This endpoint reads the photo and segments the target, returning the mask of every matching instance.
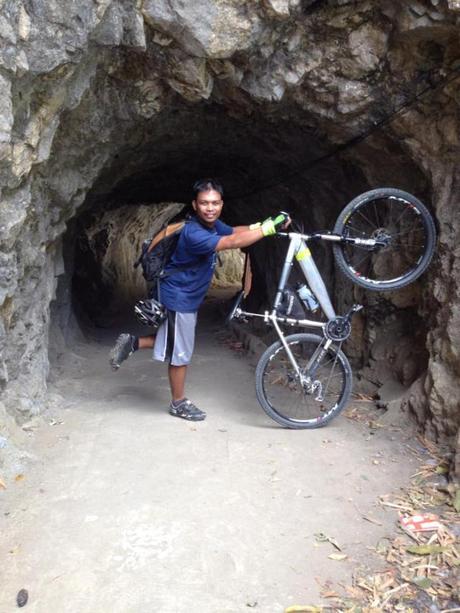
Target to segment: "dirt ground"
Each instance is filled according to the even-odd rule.
[[[206,421],[194,424],[167,415],[169,395],[166,367],[151,360],[149,351],[137,352],[114,374],[108,366],[108,351],[119,330],[98,330],[67,354],[51,387],[55,406],[44,418],[28,425],[32,458],[22,473],[9,480],[1,492],[0,612],[17,611],[16,596],[22,588],[29,592],[25,610],[31,613],[241,613],[251,610],[267,613],[281,613],[294,604],[321,603],[321,590],[328,581],[346,586],[357,568],[379,569],[383,563],[375,552],[377,542],[395,535],[398,511],[379,504],[379,496],[404,489],[418,466],[412,430],[379,421],[381,413],[355,397],[347,411],[321,430],[299,431],[282,429],[265,415],[254,396],[254,369],[244,354],[222,340],[221,324],[208,306],[200,318],[196,350],[188,379],[187,395],[209,414]]]

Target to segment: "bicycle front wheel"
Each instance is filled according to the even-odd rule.
[[[357,245],[346,242],[334,245],[334,256],[341,271],[355,283],[367,289],[381,291],[388,291],[401,288],[415,281],[426,269],[430,263],[435,249],[436,235],[434,222],[428,210],[419,200],[409,193],[394,188],[381,188],[364,193],[350,202],[341,213],[334,228],[334,233],[341,235],[345,238],[374,239],[379,242],[377,246]]]
[[[298,377],[285,349],[281,341],[277,341],[266,350],[259,360],[256,371],[256,392],[258,400],[265,412],[278,423],[288,428],[297,429],[311,429],[323,426],[340,413],[346,405],[350,395],[352,386],[352,372],[348,361],[343,352],[332,345],[325,351],[324,346],[325,338],[312,334],[300,333],[287,336],[285,339],[301,371],[301,378]]]

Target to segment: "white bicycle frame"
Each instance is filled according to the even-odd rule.
[[[281,303],[295,257],[311,290],[316,297],[328,321],[336,317],[336,313],[321,275],[314,261],[310,250],[307,245],[307,240],[316,239],[337,242],[343,241],[343,236],[332,234],[320,234],[278,233],[278,236],[284,236],[289,238],[290,242],[281,273],[277,290],[271,311],[266,311],[262,314],[247,312],[238,307],[233,315],[237,317],[256,317],[263,318],[265,322],[273,325],[297,375],[302,382],[307,382],[305,375],[301,372],[282,331],[280,324],[302,327],[321,329],[325,342],[320,344],[309,361],[308,366],[302,371],[310,373],[307,379],[311,378],[310,368],[314,363],[318,363],[334,341],[325,336],[325,327],[327,323],[308,319],[297,319],[278,315],[277,311]],[[376,241],[372,239],[351,239],[355,244],[375,246]]]

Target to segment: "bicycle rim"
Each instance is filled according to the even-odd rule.
[[[267,414],[280,424],[290,428],[316,428],[325,425],[343,409],[350,395],[352,378],[350,366],[344,354],[331,346],[315,365],[315,371],[312,377],[312,385],[302,385],[296,376],[294,369],[282,344],[278,341],[266,351],[259,362],[256,375],[256,390],[259,401]],[[299,366],[304,373],[318,347],[325,340],[316,335],[306,334],[296,334],[285,338]]]
[[[396,190],[377,191],[359,202],[344,215],[341,233],[344,237],[382,240],[386,245],[373,248],[344,244],[339,247],[341,255],[339,264],[344,272],[358,284],[370,289],[396,289],[414,281],[427,267],[433,254],[435,232],[433,223],[429,214],[423,206],[412,196]]]

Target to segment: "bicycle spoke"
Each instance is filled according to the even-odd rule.
[[[363,263],[365,260],[370,258],[369,252],[365,252],[365,253],[361,259],[356,263],[353,263],[352,265],[351,260],[353,258],[350,258],[350,264],[353,266],[354,270],[358,270],[362,262]]]
[[[403,231],[392,233],[392,236],[403,236],[411,234],[416,232],[421,233],[421,231],[416,229],[415,230],[412,228],[408,228],[408,229]],[[425,243],[419,243],[423,245]]]
[[[367,272],[365,276],[367,277],[365,278],[370,278],[370,274],[372,269],[372,257],[369,257],[368,260]]]
[[[347,230],[351,229],[354,230],[355,230],[355,232],[360,234],[362,237],[363,235],[365,236],[366,234],[364,230],[356,228],[350,224],[346,226]]]
[[[338,353],[336,353],[333,362],[332,366],[330,370],[330,374],[327,380],[326,387],[326,392],[328,388],[336,365],[337,363]],[[340,343],[337,350],[338,352],[341,348],[342,343]]]
[[[408,206],[406,206],[399,217],[398,218],[395,222],[395,225],[398,225],[400,221],[405,214],[408,210],[412,210],[412,207]]]
[[[390,227],[392,226],[393,214],[394,207],[390,206],[392,207],[389,207],[389,215],[388,224]]]
[[[367,217],[364,214],[359,208],[356,212],[357,213],[371,226],[375,228],[379,227],[377,226]]]
[[[378,211],[376,207],[376,201],[374,201],[374,208],[376,223],[377,221],[376,226],[377,228],[381,227],[380,220],[379,221]]]

